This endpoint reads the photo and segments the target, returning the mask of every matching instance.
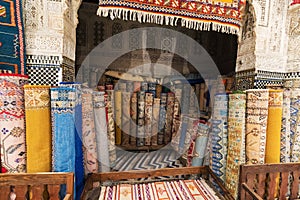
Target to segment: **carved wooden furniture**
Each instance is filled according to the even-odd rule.
[[[256,200],[271,199],[299,199],[299,185],[300,167],[300,163],[284,163],[280,164],[275,164],[253,165],[240,165],[240,173],[239,190],[240,200],[245,200],[252,199]]]
[[[42,197],[46,197],[46,199],[59,200],[59,193],[61,185],[66,184],[66,194],[63,199],[65,200],[69,200],[73,199],[74,186],[74,177],[73,173],[68,173],[50,172],[48,173],[32,173],[12,174],[6,173],[0,174],[0,199],[6,200],[10,197],[17,197],[17,199],[24,199],[29,196],[31,197],[27,199],[45,199]]]
[[[83,192],[81,198],[83,200],[89,199],[88,196],[88,192],[92,190],[95,186],[95,183],[99,188],[99,183],[110,182],[116,182],[120,183],[120,182],[128,180],[132,183],[137,183],[138,179],[145,178],[151,178],[152,183],[156,177],[172,177],[171,180],[178,179],[184,177],[184,179],[191,177],[196,175],[216,184],[219,186],[220,199],[233,200],[233,198],[225,188],[221,181],[212,171],[208,166],[203,166],[201,167],[188,167],[172,168],[168,168],[145,170],[134,170],[130,171],[114,172],[98,173],[92,174],[87,178]],[[92,199],[97,198],[93,197]],[[144,183],[143,182],[138,183]]]

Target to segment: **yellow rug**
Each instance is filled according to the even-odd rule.
[[[280,141],[281,131],[282,117],[283,95],[283,91],[281,90],[269,90],[269,103],[268,112],[267,131],[266,152],[265,158],[265,162],[268,163],[280,163]]]
[[[51,171],[51,135],[50,100],[50,86],[42,86],[24,85],[25,103],[25,114],[26,126],[27,166],[27,173],[42,172],[47,172]]]

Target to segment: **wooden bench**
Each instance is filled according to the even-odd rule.
[[[17,199],[26,199],[25,196],[30,196],[32,200],[39,199],[44,199],[41,197],[45,196],[52,200],[59,200],[59,193],[61,185],[66,185],[66,194],[63,199],[66,200],[71,200],[73,196],[74,188],[74,177],[73,173],[68,173],[51,172],[47,173],[28,173],[12,174],[6,173],[0,174],[0,199],[6,200],[13,196],[17,197]]]
[[[113,172],[99,173],[91,174],[87,179],[85,185],[84,190],[80,199],[84,200],[88,199],[88,192],[92,190],[95,184],[101,184],[105,182],[120,182],[128,180],[133,183],[138,179],[145,178],[151,178],[154,182],[156,177],[173,177],[172,180],[176,180],[176,176],[185,176],[189,177],[192,175],[196,175],[208,180],[212,181],[217,184],[220,190],[219,196],[221,199],[232,200],[234,199],[230,194],[225,188],[223,184],[220,179],[216,176],[208,166],[204,166],[200,167],[191,167],[169,168],[156,169],[146,170],[137,170],[117,172]],[[89,199],[96,199],[94,197]],[[98,185],[99,189],[101,187]]]
[[[281,164],[275,164],[253,165],[241,165],[240,168],[239,193],[240,200],[245,200],[252,199],[256,200],[271,199],[299,199],[299,183],[300,167],[300,163],[283,163]]]

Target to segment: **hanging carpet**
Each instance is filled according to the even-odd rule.
[[[214,1],[210,0],[206,1],[202,0],[159,0],[155,1],[143,0],[99,0],[99,8],[97,14],[100,16],[109,17],[113,19],[117,18],[127,20],[138,21],[142,23],[154,23],[164,25],[178,26],[180,24],[184,27],[197,30],[203,30],[207,31],[212,30],[227,33],[237,34],[240,26],[241,26],[241,22],[246,0],[216,0]]]
[[[22,74],[22,75],[26,74],[25,63],[25,52],[24,35],[24,31],[22,17],[22,13],[21,8],[22,4],[21,0],[12,0],[8,1],[0,0],[0,71],[4,72],[5,71],[12,73],[18,74]]]

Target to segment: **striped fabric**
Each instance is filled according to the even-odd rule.
[[[174,181],[156,182],[140,184],[121,184],[113,186],[102,186],[100,193],[99,200],[158,200],[181,199],[188,199],[211,200],[217,200],[221,199],[216,195],[216,192],[202,179],[197,180],[184,180]]]

